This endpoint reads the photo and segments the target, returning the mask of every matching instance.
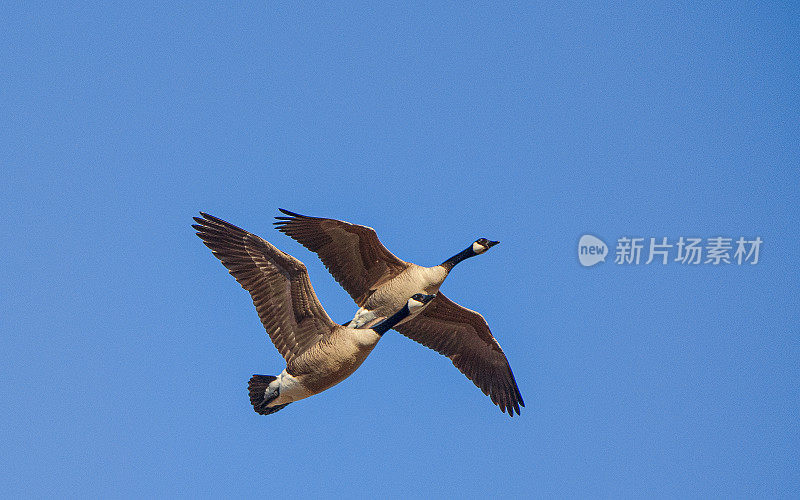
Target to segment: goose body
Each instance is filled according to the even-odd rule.
[[[405,303],[405,299],[420,290],[427,294],[435,295],[449,273],[443,266],[425,267],[414,264],[410,265],[398,275],[390,279],[371,293],[364,302],[348,325],[355,328],[367,327],[383,318],[387,317],[397,310]],[[405,323],[417,315],[413,315],[403,320],[399,324]]]
[[[358,330],[339,326],[332,329],[328,335],[289,363],[283,371],[271,385],[278,388],[278,397],[268,404],[268,408],[300,400],[326,390],[347,378],[361,365],[377,344],[381,337],[378,333],[370,329]]]
[[[272,341],[287,362],[286,367],[278,376],[255,375],[250,379],[249,388],[251,403],[257,413],[270,414],[283,408],[288,404],[322,392],[350,376],[365,360],[385,332],[410,315],[418,313],[433,299],[433,295],[415,293],[387,318],[367,329],[355,329],[334,323],[323,309],[312,287],[304,264],[257,236],[215,217],[201,212],[202,218],[195,217],[197,234],[240,284],[252,297],[260,318]]]
[[[317,254],[331,274],[350,295],[360,308],[347,326],[366,329],[390,315],[405,303],[411,295],[420,291],[436,295],[430,306],[401,320],[394,326],[398,332],[446,356],[502,410],[512,416],[524,403],[506,357],[483,317],[478,313],[463,307],[448,299],[439,289],[455,265],[471,257],[482,254],[499,242],[480,238],[458,253],[436,266],[426,267],[401,260],[384,247],[373,228],[333,219],[311,217],[280,209],[285,216],[276,217],[278,230],[286,234]]]

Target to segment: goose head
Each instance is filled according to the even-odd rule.
[[[435,296],[421,293],[418,293],[413,295],[401,309],[388,318],[371,327],[372,330],[381,335],[405,319],[417,314],[429,303],[430,303]]]
[[[475,255],[481,254],[485,252],[492,247],[498,244],[500,241],[492,241],[485,238],[480,238],[472,244],[472,250]]]
[[[413,314],[420,311],[426,305],[436,296],[422,293],[418,293],[411,296],[407,302],[407,305],[410,313]]]

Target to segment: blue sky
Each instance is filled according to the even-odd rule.
[[[556,7],[436,4],[236,5],[185,3],[63,5],[0,6],[0,143],[3,270],[0,279],[3,374],[0,378],[3,490],[13,496],[370,496],[380,492],[392,497],[485,496],[798,496],[798,382],[798,145],[799,11],[794,4],[667,5],[567,3]],[[485,316],[509,358],[527,406],[520,418],[508,419],[443,357],[390,331],[355,375],[333,389],[267,417],[252,412],[245,387],[251,373],[280,373],[284,362],[267,339],[249,299],[189,228],[200,209],[248,229],[305,262],[323,306],[338,322],[350,319],[356,308],[312,254],[271,227],[278,207],[373,226],[386,246],[403,260],[435,265],[481,236],[503,242],[489,253],[459,265],[441,290]],[[583,234],[597,235],[613,250],[619,237],[760,237],[763,241],[758,265],[619,265],[612,260],[584,269],[577,260],[577,242]]]

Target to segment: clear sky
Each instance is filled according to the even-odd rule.
[[[185,497],[371,496],[379,493],[394,497],[799,496],[800,344],[798,340],[798,187],[800,183],[800,33],[797,3],[737,2],[712,6],[569,3],[553,7],[446,3],[261,5],[256,3],[23,3],[0,6],[0,145],[3,264],[0,276],[0,350],[5,358],[0,379],[0,483],[11,496]],[[266,417],[252,411],[245,386],[252,373],[279,374],[285,363],[265,335],[249,298],[191,230],[191,217],[204,210],[254,232],[306,263],[321,303],[336,321],[350,320],[356,307],[312,254],[271,227],[278,207],[373,226],[386,246],[403,260],[435,266],[481,236],[502,241],[491,252],[460,264],[441,289],[451,298],[484,315],[509,358],[527,406],[519,418],[504,415],[442,356],[390,331],[356,374],[333,389]],[[668,238],[761,238],[758,264],[662,263],[615,264],[614,253],[621,237]],[[576,246],[584,233],[606,242],[611,256],[594,267],[581,267]]]

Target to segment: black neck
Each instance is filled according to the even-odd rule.
[[[477,255],[472,249],[472,244],[469,247],[455,255],[441,264],[448,272],[457,264],[462,261],[470,257]]]
[[[409,307],[407,303],[400,310],[390,317],[377,324],[371,328],[381,336],[398,323],[407,317],[410,313]]]

